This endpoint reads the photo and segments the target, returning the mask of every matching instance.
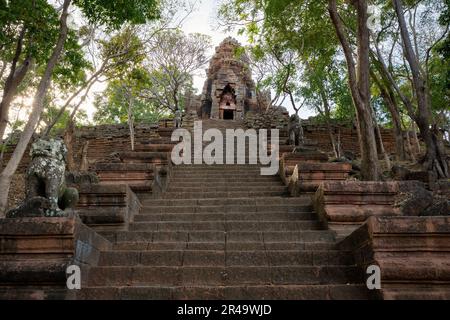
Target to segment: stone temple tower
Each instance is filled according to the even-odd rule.
[[[258,111],[257,94],[256,96],[255,84],[252,79],[247,56],[244,54],[238,56],[235,51],[241,46],[235,39],[228,37],[218,46],[207,70],[207,79],[205,82],[201,97],[197,100],[196,107],[198,116],[204,119],[212,118],[215,119],[229,119],[231,120],[242,119],[245,113],[249,111]]]

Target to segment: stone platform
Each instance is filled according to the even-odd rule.
[[[381,217],[371,216],[367,222],[340,243],[339,247],[344,250],[349,250],[353,251],[356,263],[363,273],[369,265],[378,265],[381,269],[381,290],[373,292],[378,298],[387,299],[450,299],[450,217]]]
[[[139,212],[141,205],[139,200],[132,190],[126,185],[110,185],[88,184],[78,185],[80,199],[76,208],[76,212],[81,218],[84,223],[97,230],[113,229],[126,230],[130,222],[132,222],[134,215]]]
[[[110,242],[82,223],[78,216],[72,215],[62,218],[34,218],[0,219],[0,299],[47,299],[51,298],[58,299],[68,298],[73,293],[66,291],[66,268],[70,265],[78,265],[81,269],[82,284],[87,279],[90,268],[98,263],[100,256],[100,252],[111,249],[112,246]]]
[[[290,176],[289,175],[290,171],[289,168],[285,171],[288,176],[286,179],[288,182],[289,189],[292,196],[297,196],[301,194],[312,194],[316,192],[321,183],[325,182],[344,181],[348,179],[352,166],[350,163],[322,163],[300,162],[295,167]]]
[[[392,216],[400,214],[400,210],[394,207],[395,199],[399,191],[399,186],[398,182],[374,182],[352,181],[335,181],[322,183],[314,196],[314,205],[320,220],[326,227],[336,232],[340,238],[345,237],[365,222],[366,219],[371,216]]]

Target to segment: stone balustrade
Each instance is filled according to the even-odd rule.
[[[299,196],[300,194],[311,193],[315,193],[322,182],[335,181],[344,181],[348,179],[352,166],[350,163],[323,163],[301,162],[296,165],[291,172],[291,167],[285,168],[289,189],[292,196]]]
[[[100,184],[107,185],[111,185],[124,184],[129,186],[135,192],[150,192],[152,189],[152,183],[154,179],[154,173],[155,169],[152,164],[138,163],[97,163],[95,166],[95,171],[100,179]]]
[[[375,265],[380,266],[381,276],[381,290],[374,290],[373,294],[379,298],[386,299],[450,299],[450,217],[388,217],[372,216],[365,223],[338,245],[343,250],[353,251],[356,264],[361,267],[361,272],[365,273],[368,266]]]
[[[84,223],[97,230],[127,230],[129,223],[133,221],[134,215],[138,213],[141,207],[140,201],[127,185],[111,185],[89,184],[85,184],[77,186],[80,198],[76,208],[76,211]]]
[[[122,162],[131,164],[140,163],[152,164],[156,166],[168,166],[168,159],[169,155],[164,152],[120,152],[118,155]]]
[[[100,251],[111,250],[113,244],[82,223],[81,219],[76,215],[72,214],[67,217],[50,217],[0,219],[0,299],[7,299],[65,299],[72,293],[66,287],[66,270],[69,265],[78,265],[81,270],[81,285],[83,286],[90,268],[98,264]]]
[[[400,189],[398,182],[376,182],[354,181],[335,181],[331,182],[323,182],[319,187],[314,197],[314,206],[321,222],[327,227],[337,233],[338,237],[343,237],[349,234],[365,222],[369,216],[394,216],[400,214],[400,209],[394,206],[396,197]]]

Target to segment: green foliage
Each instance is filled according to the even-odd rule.
[[[37,71],[36,76],[41,74],[50,56],[59,33],[59,18],[57,10],[45,0],[37,0],[33,1],[25,0],[20,0],[10,1],[8,7],[4,0],[0,2],[0,46],[3,50],[0,51],[0,57],[2,61],[9,62],[13,59],[21,33],[23,32],[22,51],[18,61],[20,65],[26,58],[30,59],[35,63]],[[74,31],[69,29],[69,34],[65,46],[65,50],[53,74],[53,79],[63,90],[81,83],[85,78],[85,71],[91,67],[78,43],[78,34]]]
[[[131,104],[132,115],[135,123],[155,123],[160,119],[168,116],[168,113],[156,104],[141,97],[141,93],[144,88],[150,85],[150,78],[147,72],[141,68],[135,68],[129,73],[126,78],[111,80],[108,84],[107,89],[102,93],[96,96],[95,101],[96,112],[94,116],[94,122],[100,124],[106,124],[127,123],[128,119],[128,112]]]
[[[144,46],[133,28],[127,25],[123,30],[116,34],[111,39],[105,40],[99,40],[101,47],[101,56],[103,61],[108,61],[108,64],[106,72],[106,76],[109,78],[125,77],[135,68],[140,65],[145,57]]]
[[[70,119],[71,110],[65,110],[64,112],[53,127],[50,133],[50,137],[55,135],[60,134],[66,129]],[[45,111],[42,116],[43,121],[47,123],[51,122],[55,119],[59,112],[59,108],[53,104],[49,104],[45,109]],[[86,112],[81,110],[75,114],[74,122],[76,126],[81,125],[86,123],[88,118]]]
[[[25,45],[23,55],[28,56],[29,55],[35,59],[38,64],[46,61],[54,45],[55,40],[58,36],[59,24],[59,17],[54,7],[49,4],[47,0],[37,0],[33,1],[25,0],[21,0],[9,1],[8,7],[5,0],[0,0],[0,44],[2,48],[1,53],[2,57],[7,61],[13,58],[17,40],[21,31],[24,30]]]
[[[117,0],[113,1],[109,0],[74,0],[74,4],[79,7],[92,24],[98,24],[107,26],[114,29],[119,29],[125,22],[134,25],[143,24],[150,20],[154,20],[160,17],[160,0]]]

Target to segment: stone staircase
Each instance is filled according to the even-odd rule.
[[[114,243],[113,250],[101,253],[98,267],[91,269],[82,289],[77,295],[77,299],[368,299],[367,292],[360,272],[355,266],[351,253],[336,249],[335,233],[322,229],[314,213],[309,197],[287,197],[287,190],[278,176],[260,176],[260,165],[203,165],[183,165],[174,167],[168,190],[157,199],[147,196],[140,198],[143,206],[139,214],[135,216],[127,231],[106,232],[102,234]],[[209,125],[223,130],[237,123],[215,121]]]

